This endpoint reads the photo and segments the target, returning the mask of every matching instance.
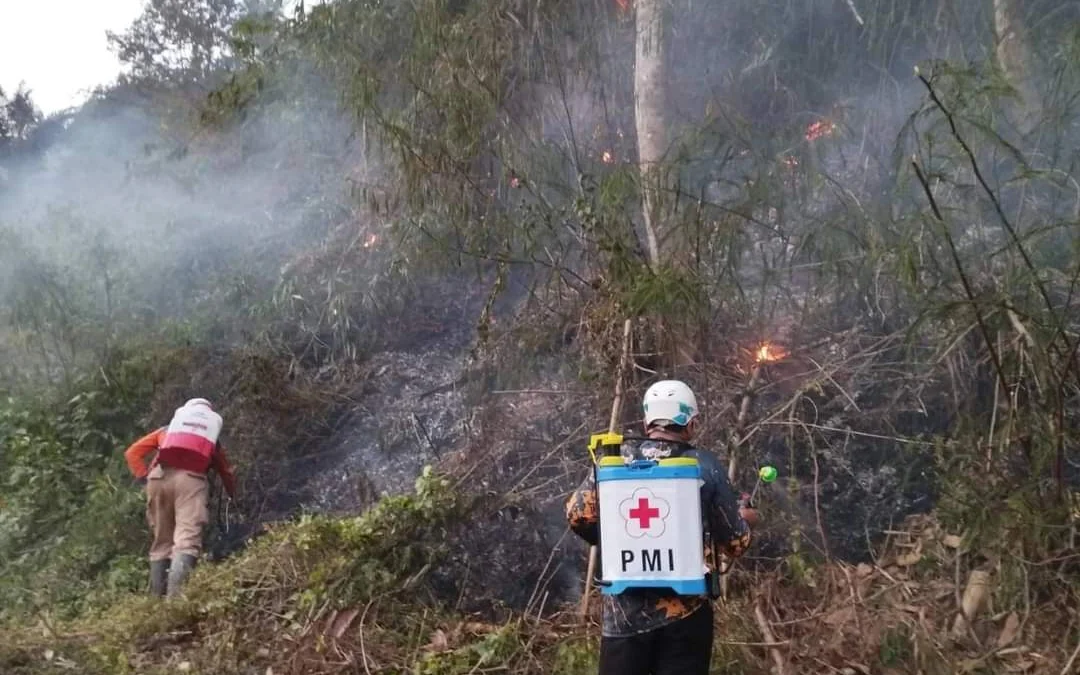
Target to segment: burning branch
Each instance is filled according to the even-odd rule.
[[[788,355],[786,351],[769,341],[765,341],[753,351],[755,360],[751,370],[749,380],[744,391],[734,429],[730,437],[728,450],[729,458],[729,481],[734,483],[738,467],[738,451],[741,444],[741,437],[757,385],[760,379],[762,367],[783,359]]]

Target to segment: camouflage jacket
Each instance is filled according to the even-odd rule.
[[[712,568],[711,542],[716,542],[720,550],[733,558],[742,555],[750,544],[750,529],[738,512],[738,500],[728,480],[726,471],[714,454],[685,444],[662,440],[628,439],[622,443],[621,453],[625,459],[658,459],[668,457],[692,457],[698,460],[702,473],[703,484],[701,491],[703,517],[713,525],[706,542],[706,562]],[[603,635],[607,637],[624,637],[651,631],[688,616],[710,600],[705,596],[680,596],[669,590],[657,589],[631,589],[620,594],[603,596]],[[590,544],[598,544],[598,501],[594,476],[592,472],[567,502],[567,518],[571,529]]]

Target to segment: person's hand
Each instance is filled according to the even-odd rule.
[[[756,509],[752,507],[750,494],[745,492],[740,495],[739,502],[739,516],[752,528],[756,527],[759,520],[759,515]]]
[[[759,519],[759,514],[756,509],[749,507],[740,507],[739,512],[740,517],[752,528],[758,527]]]

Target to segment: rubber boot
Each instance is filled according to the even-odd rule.
[[[197,561],[196,557],[189,554],[181,554],[175,558],[169,571],[168,580],[167,597],[173,597],[179,595]]]
[[[165,597],[167,590],[167,582],[170,565],[170,559],[163,559],[165,560],[150,561],[150,594],[155,597]]]

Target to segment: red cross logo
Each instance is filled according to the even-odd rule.
[[[651,490],[645,487],[639,487],[619,503],[619,512],[625,522],[626,534],[633,538],[639,538],[645,536],[652,538],[658,538],[663,536],[666,530],[666,520],[671,511],[671,507],[667,500],[658,496]]]
[[[629,511],[629,518],[638,520],[639,527],[647,530],[650,526],[650,521],[655,518],[659,518],[660,514],[660,510],[654,507],[650,507],[648,497],[643,497],[638,500],[638,506]]]

